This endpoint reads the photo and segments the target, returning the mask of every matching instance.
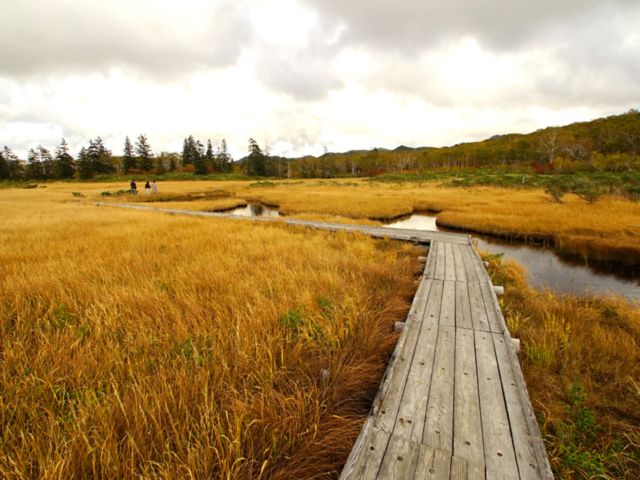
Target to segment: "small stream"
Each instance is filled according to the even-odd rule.
[[[261,204],[249,204],[244,207],[240,207],[233,210],[229,212],[233,215],[239,216],[250,217],[279,217],[280,215],[278,211],[267,207]]]
[[[546,248],[518,241],[509,241],[475,233],[470,233],[480,250],[486,250],[493,254],[505,253],[503,259],[512,259],[527,268],[529,284],[538,288],[550,288],[559,293],[570,293],[582,296],[587,293],[600,294],[614,293],[630,299],[640,300],[640,266],[627,266],[614,262],[586,262],[581,258],[562,256]],[[436,216],[426,213],[419,213],[389,223],[385,228],[398,228],[465,233],[461,231],[442,228],[436,225]]]

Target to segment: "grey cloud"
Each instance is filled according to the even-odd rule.
[[[538,106],[550,110],[589,106],[596,108],[608,107],[623,111],[640,103],[640,63],[637,56],[637,49],[628,44],[631,34],[640,31],[640,9],[628,10],[609,4],[581,13],[566,24],[550,24],[517,51],[493,51],[485,45],[482,51],[498,58],[510,58],[516,62],[521,75],[514,78],[507,75],[489,87],[478,87],[478,94],[474,95],[473,86],[462,92],[452,88],[442,76],[443,52],[456,44],[431,48],[425,46],[421,52],[411,56],[389,49],[378,50],[371,46],[360,46],[356,49],[370,57],[367,68],[359,73],[358,82],[371,92],[382,90],[421,99],[434,106],[444,108],[466,107],[488,109]],[[481,73],[474,70],[479,66],[470,66],[464,73],[471,78]]]
[[[323,44],[315,38],[308,47],[290,49],[283,51],[273,46],[263,45],[257,48],[256,73],[260,81],[272,90],[285,93],[298,100],[307,101],[316,101],[324,99],[329,91],[343,86],[332,65],[333,60],[339,51],[336,47]]]
[[[75,0],[45,2],[36,0],[4,1],[0,6],[0,18],[3,18],[3,40],[0,44],[0,73],[6,76],[43,75],[54,73],[108,71],[115,67],[157,78],[173,77],[202,68],[221,68],[235,63],[250,36],[247,20],[241,12],[230,3],[221,3],[208,20],[210,26],[201,32],[170,17],[157,22],[147,19],[147,12],[135,9],[135,3],[127,3],[128,9],[115,7],[101,8],[98,3]]]
[[[542,30],[554,25],[570,23],[585,13],[606,5],[637,8],[637,0],[539,0],[535,1],[489,0],[405,0],[401,3],[384,0],[301,0],[318,11],[326,26],[341,24],[346,26],[342,43],[366,45],[376,49],[401,51],[405,54],[416,53],[462,37],[472,37],[494,50],[509,50],[520,47],[533,38],[538,38]]]

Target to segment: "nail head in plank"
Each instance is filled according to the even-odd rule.
[[[414,478],[420,451],[420,444],[411,441],[402,437],[392,435],[385,453],[377,479],[382,480],[405,480]]]
[[[450,478],[451,454],[421,444],[420,449],[419,456],[414,480],[447,480]]]

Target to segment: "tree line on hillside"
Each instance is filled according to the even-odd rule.
[[[338,154],[326,152],[320,157],[306,156],[295,160],[271,155],[267,146],[264,151],[252,137],[249,141],[247,157],[235,163],[228,151],[225,139],[215,151],[210,140],[205,144],[191,136],[184,139],[182,153],[163,152],[155,156],[145,135],[140,135],[134,145],[126,138],[122,156],[113,156],[99,137],[81,149],[76,159],[70,155],[64,138],[53,154],[42,146],[30,150],[26,161],[19,160],[7,146],[0,153],[0,179],[90,178],[103,174],[123,174],[180,172],[201,175],[213,173],[242,173],[252,176],[299,178],[330,178],[342,176],[374,176],[383,174],[486,167],[503,170],[533,169],[536,173],[594,171],[624,172],[640,169],[640,112],[631,109],[627,113],[561,127],[551,127],[528,134],[499,135],[481,142],[465,143],[443,148],[423,149],[400,148],[394,151],[376,149]]]
[[[163,152],[156,156],[153,151],[146,136],[141,134],[134,145],[126,136],[122,156],[114,156],[111,150],[107,149],[100,137],[89,141],[89,147],[82,147],[75,159],[70,153],[68,145],[64,138],[53,153],[41,145],[29,150],[26,161],[19,159],[7,145],[0,152],[0,180],[45,180],[78,178],[87,180],[97,175],[122,174],[162,174],[176,171],[199,174],[216,173],[230,173],[233,169],[233,160],[227,149],[226,140],[214,151],[211,141],[207,141],[206,150],[203,143],[191,136],[185,139],[182,154],[167,152]]]
[[[425,149],[398,149],[394,151],[379,149],[341,154],[326,153],[318,158],[312,157],[296,159],[289,167],[295,177],[326,178],[345,175],[360,176],[374,176],[389,173],[400,173],[485,167],[502,170],[532,169],[537,173],[572,173],[580,171],[601,171],[620,172],[640,169],[640,113],[636,110],[631,110],[626,113],[586,122],[576,123],[563,127],[551,127],[528,134],[516,134],[500,135],[481,142],[464,143],[448,147]]]

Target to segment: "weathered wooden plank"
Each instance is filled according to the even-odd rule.
[[[440,310],[439,321],[439,325],[446,325],[454,327],[456,324],[456,281],[445,281],[443,286],[442,301]]]
[[[405,480],[414,478],[420,451],[420,444],[411,441],[402,437],[392,435],[385,453],[380,470],[376,478],[380,480]]]
[[[474,333],[481,333],[466,329],[457,329],[456,332],[454,418],[453,455],[477,464],[484,465],[484,453],[479,399],[478,382],[476,371],[476,363]]]
[[[415,480],[447,480],[450,478],[451,454],[421,444],[419,455],[418,462],[415,474]]]
[[[456,275],[456,280],[460,282],[467,282],[466,268],[465,270],[464,260],[461,249],[460,245],[452,244],[452,247],[454,255],[454,259]]]
[[[461,328],[473,329],[473,326],[468,286],[467,282],[456,282],[456,327]]]
[[[509,476],[511,475],[506,474],[503,472],[497,472],[486,468],[485,472],[486,480],[513,480],[514,477]]]
[[[470,249],[470,258],[471,264],[475,270],[478,276],[479,281],[481,282],[485,281],[491,283],[490,278],[479,255],[473,246]]]
[[[435,275],[435,268],[437,261],[437,254],[436,256],[437,246],[438,242],[434,241],[430,244],[428,255],[428,259],[424,274],[424,277],[428,279],[433,279]]]
[[[451,463],[451,480],[485,480],[485,469],[482,465],[478,465],[467,461],[461,458],[458,458],[454,456]]]
[[[488,332],[475,332],[476,357],[481,414],[486,468],[509,475],[513,478],[518,478],[518,470],[505,403],[492,335]]]
[[[465,246],[461,245],[460,248],[461,254],[462,254],[465,267],[465,271],[467,278],[467,282],[474,283],[480,281],[477,273],[475,267],[472,262],[472,251],[473,247],[469,245]]]
[[[447,242],[442,244],[445,246],[445,280],[452,281],[456,281],[456,276],[455,259],[453,251],[452,244]]]
[[[431,447],[446,451],[451,453],[453,449],[453,409],[454,379],[455,341],[455,327],[439,326],[433,370],[429,394],[424,432],[420,437],[420,432],[414,431],[414,440]]]
[[[519,392],[513,365],[508,353],[508,348],[512,348],[506,343],[510,341],[500,334],[492,335],[506,403],[517,461],[522,479],[538,480],[542,478],[541,470],[535,453],[534,438],[540,434],[536,431],[532,434],[529,430],[524,406]]]
[[[366,457],[365,448],[369,448],[372,442],[375,429],[374,428],[374,417],[369,416],[365,422],[361,431],[352,449],[345,465],[338,480],[346,480],[354,478],[359,474],[363,467]]]
[[[357,465],[352,474],[348,477],[341,476],[341,480],[348,478],[355,480],[372,480],[377,478],[390,438],[390,434],[378,429],[374,429],[368,443],[364,446]]]
[[[381,402],[375,426],[389,432],[393,430],[399,407],[404,391],[423,321],[422,320],[426,306],[426,301],[433,287],[433,280],[422,280],[420,292],[420,297],[415,299],[409,316],[412,320],[407,323],[403,332],[403,343],[394,353],[393,372],[390,372],[389,382],[384,385],[385,388],[381,395]]]
[[[422,435],[425,423],[428,397],[432,376],[438,331],[438,322],[432,319],[423,322],[418,343],[396,419],[394,430],[394,435],[402,436],[407,439],[418,438]],[[414,436],[414,429],[418,434]]]
[[[438,242],[436,252],[436,262],[434,275],[434,279],[445,280],[446,262],[445,248],[446,248],[444,243]]]
[[[484,301],[482,294],[480,283],[469,283],[468,286],[470,306],[471,315],[473,327],[475,330],[490,331],[490,328],[486,312]]]
[[[440,311],[442,303],[442,297],[444,286],[444,281],[438,280],[432,280],[432,283],[429,294],[426,304],[426,307],[423,319],[428,320],[432,319],[439,322]]]
[[[487,320],[489,324],[491,331],[495,333],[503,333],[506,327],[502,322],[502,317],[498,315],[496,310],[500,308],[496,298],[494,302],[494,293],[491,284],[486,282],[481,282],[480,286],[485,305],[485,309],[487,316]]]

